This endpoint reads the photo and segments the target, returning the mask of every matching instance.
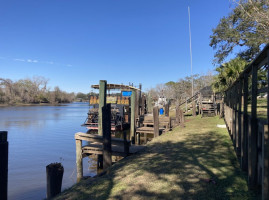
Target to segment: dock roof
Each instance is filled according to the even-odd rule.
[[[107,84],[107,90],[114,90],[112,89],[117,90],[140,90],[140,89],[133,86],[126,85],[120,84]],[[95,89],[99,89],[99,85],[92,85],[91,87]]]

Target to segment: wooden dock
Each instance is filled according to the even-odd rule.
[[[146,146],[141,146],[131,145],[131,141],[126,139],[126,132],[124,135],[124,139],[116,138],[112,138],[108,141],[104,136],[90,134],[79,132],[75,134],[76,146],[76,153],[77,175],[77,180],[78,182],[82,179],[83,175],[83,158],[88,156],[90,155],[94,155],[98,156],[98,161],[97,165],[102,167],[103,166],[103,158],[104,160],[104,164],[108,163],[112,164],[111,160],[111,156],[118,156],[125,157],[132,154],[136,153],[144,149],[145,147]],[[89,144],[82,146],[82,145],[82,141],[85,141]],[[109,155],[108,157],[110,157],[110,161],[107,161],[107,154]],[[110,142],[109,143],[107,146],[107,142]],[[109,150],[106,149],[109,148]]]
[[[139,127],[136,128],[136,143],[139,145],[141,140],[145,143],[153,138],[158,136],[170,130],[171,130],[171,118],[168,116],[159,116],[159,111],[158,107],[154,107],[154,110],[153,115],[149,114],[150,115],[146,115],[140,116],[139,123]]]
[[[75,134],[75,139],[78,140],[83,141],[87,141],[89,144],[82,146],[81,150],[82,156],[83,157],[90,155],[103,155],[103,137],[98,135],[88,134],[79,132]],[[131,145],[131,141],[129,140],[124,141],[124,139],[116,138],[111,138],[111,146],[112,156],[120,156],[124,157],[128,155],[136,153],[141,150],[145,148],[145,146],[143,146]]]

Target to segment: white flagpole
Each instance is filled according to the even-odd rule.
[[[190,56],[191,66],[191,70],[192,84],[192,97],[194,94],[193,81],[192,66],[192,51],[191,36],[191,30],[190,15],[190,8],[188,5],[188,9],[189,23],[189,31],[190,45]]]

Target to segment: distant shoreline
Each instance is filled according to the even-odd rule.
[[[56,104],[48,103],[35,103],[31,104],[27,103],[28,104],[21,103],[17,103],[15,104],[0,104],[0,107],[15,107],[30,106],[65,106],[62,104],[70,104],[68,103],[60,103]],[[72,103],[74,102],[69,102]]]

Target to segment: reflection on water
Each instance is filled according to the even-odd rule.
[[[8,180],[9,200],[16,199],[44,199],[46,196],[46,165],[55,162],[61,162],[64,166],[63,189],[69,187],[76,182],[75,144],[74,135],[77,132],[87,132],[85,128],[80,126],[85,120],[90,106],[86,103],[74,103],[63,106],[36,106],[14,107],[0,107],[0,130],[4,130],[8,131],[9,150],[9,175]],[[91,167],[95,162],[89,159],[84,158],[84,176],[93,176],[96,172],[96,168]]]

